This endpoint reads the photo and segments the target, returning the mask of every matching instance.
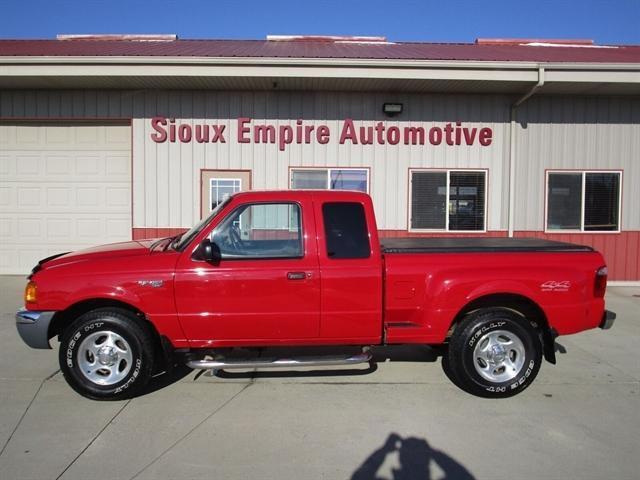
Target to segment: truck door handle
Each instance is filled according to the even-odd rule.
[[[307,276],[307,274],[310,278],[311,274],[310,273],[308,274],[304,272],[288,272],[287,275],[287,279],[290,280],[304,280]]]

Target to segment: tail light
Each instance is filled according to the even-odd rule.
[[[603,298],[605,294],[607,284],[607,280],[608,270],[606,266],[602,266],[596,271],[594,289],[594,297],[599,298]]]

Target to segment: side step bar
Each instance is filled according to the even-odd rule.
[[[372,354],[368,351],[363,351],[362,353],[350,356],[325,356],[309,357],[287,358],[267,358],[216,360],[192,360],[187,362],[188,367],[194,369],[210,369],[215,370],[240,369],[291,367],[326,366],[352,365],[364,363],[368,363],[372,359]]]

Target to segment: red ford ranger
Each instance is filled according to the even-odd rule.
[[[607,270],[602,256],[588,247],[534,239],[480,238],[379,239],[371,198],[364,193],[331,191],[241,192],[230,197],[192,229],[176,237],[106,245],[44,259],[34,268],[25,291],[26,308],[16,313],[17,328],[23,340],[33,348],[50,348],[49,339],[58,335],[60,368],[72,389],[92,399],[116,399],[140,394],[152,375],[182,361],[191,368],[214,370],[365,363],[371,361],[370,346],[396,344],[447,345],[443,360],[453,382],[468,392],[484,397],[507,397],[523,391],[536,377],[543,357],[555,364],[554,345],[555,336],[611,326],[616,315],[604,309]],[[309,356],[305,349],[321,346],[363,347],[359,354]],[[260,346],[295,347],[297,354],[286,358],[262,358]]]

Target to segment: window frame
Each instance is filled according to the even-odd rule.
[[[621,233],[622,214],[623,170],[609,169],[577,170],[549,169],[545,171],[544,225],[544,233],[555,234],[617,234]],[[612,174],[617,174],[619,179],[618,204],[618,228],[615,230],[585,230],[584,220],[585,222],[586,175],[591,173],[596,174],[601,174],[605,173]],[[551,229],[548,225],[549,203],[549,178],[551,174],[581,174],[581,182],[580,229]]]
[[[200,181],[199,185],[200,189],[199,193],[200,205],[200,218],[202,219],[208,217],[210,213],[210,205],[211,201],[210,196],[210,184],[209,179],[213,177],[220,178],[242,178],[243,191],[251,190],[253,181],[252,182],[253,174],[252,169],[230,169],[208,168],[200,168]]]
[[[407,201],[408,205],[407,214],[407,231],[418,233],[448,233],[471,234],[478,234],[487,233],[488,217],[489,213],[487,208],[488,204],[489,169],[459,168],[450,169],[444,168],[409,168],[409,185]],[[483,228],[478,230],[449,230],[449,223],[450,182],[450,174],[453,173],[484,173],[484,199],[483,210],[484,214],[483,223]],[[445,224],[445,229],[412,228],[411,224],[412,210],[412,206],[413,180],[412,176],[414,172],[441,173],[446,173],[446,198],[445,203],[446,207]]]
[[[284,257],[280,256],[274,257],[248,257],[244,256],[232,257],[221,257],[225,261],[251,261],[274,260],[299,260],[306,257],[306,247],[304,229],[303,209],[300,202],[291,200],[283,201],[265,201],[267,200],[245,203],[238,205],[234,208],[208,233],[207,237],[213,242],[213,237],[220,227],[225,223],[228,218],[236,213],[240,209],[245,210],[253,206],[262,205],[280,205],[297,206],[299,214],[299,228],[298,239],[300,243],[300,255]],[[287,231],[283,229],[273,229],[279,231]],[[265,230],[263,229],[255,229],[258,230]]]
[[[211,208],[211,200],[213,200],[213,192],[214,182],[225,181],[229,181],[238,182],[239,189],[231,194],[243,191],[242,190],[242,178],[238,177],[209,177],[209,195],[210,201],[208,206],[209,208],[209,212],[213,211],[213,208]],[[218,184],[215,188],[221,188]],[[233,187],[235,190],[235,182]],[[220,203],[224,202],[223,199]]]
[[[371,187],[370,186],[370,167],[343,167],[336,166],[332,167],[289,167],[289,189],[294,190],[293,183],[293,177],[294,171],[326,171],[327,177],[326,190],[330,191],[334,190],[339,191],[360,191],[358,190],[344,190],[332,189],[330,188],[331,176],[331,172],[336,170],[355,171],[364,171],[366,174],[366,190],[364,193],[370,194]],[[308,189],[300,189],[304,191]]]

